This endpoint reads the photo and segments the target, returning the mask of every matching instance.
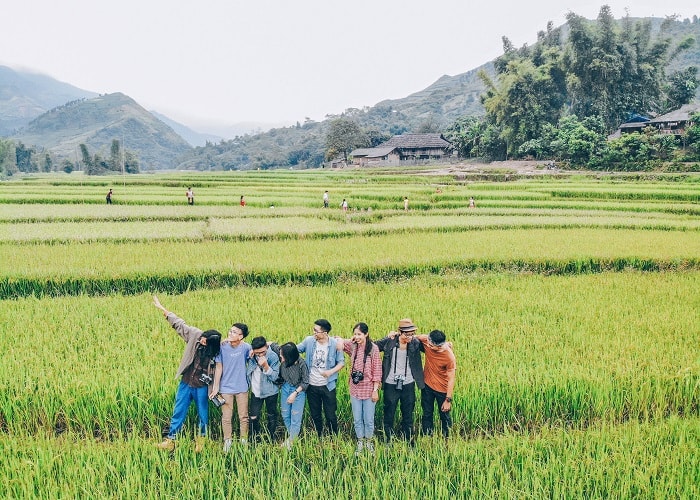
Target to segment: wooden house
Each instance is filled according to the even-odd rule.
[[[397,165],[429,160],[443,160],[451,156],[452,144],[440,134],[436,133],[428,134],[405,134],[395,136],[374,148],[355,149],[351,154],[353,164],[362,166],[375,165]]]

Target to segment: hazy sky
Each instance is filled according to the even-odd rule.
[[[463,73],[502,54],[501,36],[508,36],[516,46],[533,42],[550,19],[557,26],[563,24],[568,11],[594,19],[605,2],[610,6],[616,19],[625,15],[626,7],[632,17],[680,15],[682,19],[700,13],[697,0],[678,0],[666,3],[657,0],[585,1],[564,0],[498,1],[444,0],[247,0],[122,0],[114,3],[91,0],[18,0],[3,4],[0,32],[0,64],[44,73],[83,89],[100,93],[123,92],[144,106],[191,126],[207,123],[227,124],[244,121],[292,123],[309,117],[318,120],[351,107],[371,106],[383,100],[404,97],[425,88],[442,76]]]

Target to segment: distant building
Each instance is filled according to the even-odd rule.
[[[685,104],[678,109],[662,115],[652,118],[642,117],[637,115],[631,120],[625,123],[621,124],[618,131],[620,133],[613,136],[617,138],[621,134],[640,132],[646,127],[655,127],[660,134],[670,134],[678,136],[682,135],[687,127],[692,124],[691,116],[695,113],[700,111],[700,104]]]
[[[405,134],[395,136],[374,148],[368,148],[356,149],[350,153],[353,164],[363,166],[384,166],[399,165],[403,163],[413,163],[421,161],[432,160],[442,161],[450,157],[453,145],[440,134],[436,133],[428,134]]]

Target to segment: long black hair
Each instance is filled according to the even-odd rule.
[[[219,354],[220,350],[221,333],[216,330],[208,330],[202,333],[202,337],[206,339],[206,344],[204,347],[204,356],[210,359],[213,359]]]
[[[359,322],[352,328],[353,334],[356,329],[359,329],[362,333],[366,335],[365,347],[364,352],[365,356],[365,360],[370,355],[372,351],[373,343],[369,335],[369,329],[367,324],[363,322]]]
[[[285,366],[289,367],[295,364],[298,360],[300,356],[296,343],[289,342],[284,344],[280,347],[280,351],[285,361]]]

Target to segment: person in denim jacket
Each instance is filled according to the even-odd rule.
[[[337,341],[328,339],[331,325],[326,319],[317,319],[313,327],[313,335],[306,337],[297,347],[300,353],[306,353],[305,361],[309,370],[309,387],[307,391],[307,400],[312,420],[319,437],[324,433],[323,415],[325,415],[327,427],[332,434],[338,434],[336,386],[338,373],[344,366],[344,354],[342,349],[337,349]]]
[[[277,407],[278,401],[279,386],[275,384],[279,376],[280,363],[278,355],[268,347],[265,337],[259,336],[252,339],[251,345],[252,349],[250,356],[246,363],[246,373],[251,390],[249,409],[249,419],[252,441],[259,439],[261,432],[260,418],[264,404],[267,411],[267,435],[271,440],[276,428],[278,419],[278,411]]]

